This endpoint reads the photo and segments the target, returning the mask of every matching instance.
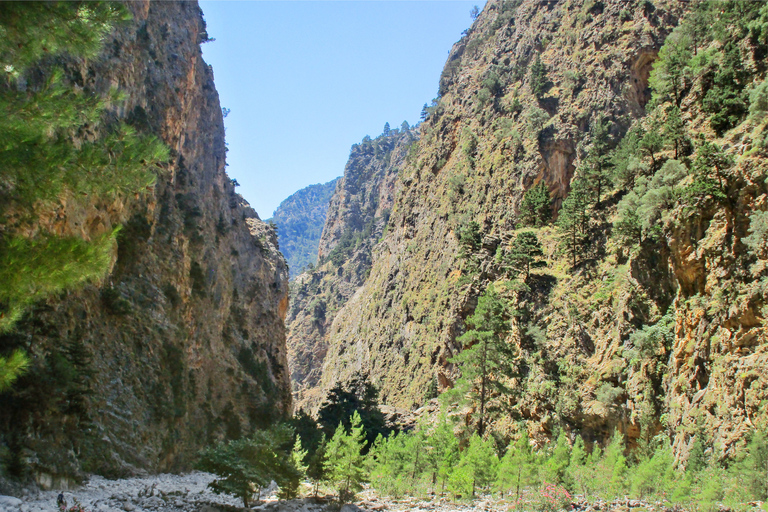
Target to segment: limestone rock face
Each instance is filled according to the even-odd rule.
[[[618,187],[606,191],[590,210],[588,245],[576,266],[565,256],[562,232],[553,226],[535,228],[548,266],[533,271],[524,286],[503,284],[513,278],[499,261],[521,229],[520,205],[525,192],[542,181],[549,188],[555,217],[584,164],[591,143],[590,132],[603,119],[609,122],[609,146],[616,146],[635,121],[651,127],[645,111],[650,97],[647,80],[662,45],[683,14],[684,5],[674,2],[580,2],[523,0],[507,2],[491,1],[451,52],[440,80],[440,96],[431,106],[406,166],[398,172],[391,215],[381,240],[372,247],[369,275],[335,303],[340,309],[318,315],[324,341],[293,378],[310,385],[315,396],[357,373],[368,375],[387,404],[408,409],[421,405],[436,386],[440,392],[452,387],[461,370],[450,361],[462,348],[457,341],[482,292],[493,282],[515,310],[507,342],[515,346],[517,376],[509,380],[510,394],[492,398],[509,414],[497,416],[495,428],[509,432],[523,419],[534,442],[544,443],[559,426],[593,441],[606,441],[616,427],[626,434],[631,444],[664,432],[674,439],[676,452],[684,458],[692,441],[700,435],[721,456],[731,456],[748,431],[768,427],[765,317],[766,254],[747,251],[746,242],[753,214],[766,211],[765,152],[757,149],[761,132],[747,121],[720,137],[715,135],[699,105],[708,85],[696,78],[679,107],[692,140],[700,134],[718,143],[734,162],[727,176],[727,201],[706,203],[693,213],[681,201],[658,221],[661,239],[645,239],[627,251],[612,234],[618,205],[629,190]],[[459,233],[475,221],[483,238],[472,255],[473,265],[459,255]],[[330,224],[321,253],[330,254],[344,231]],[[303,284],[309,305],[321,277],[316,273]],[[744,60],[749,63],[762,54],[743,42]],[[657,157],[668,161],[676,156],[668,144]],[[537,84],[533,67],[539,60],[545,71]],[[690,174],[679,183],[681,195],[694,178]],[[357,207],[350,198],[347,212]],[[475,411],[465,411],[469,423]]]
[[[464,318],[472,311],[479,287],[493,277],[491,261],[501,241],[510,239],[523,192],[542,180],[548,185],[556,209],[569,190],[580,148],[598,114],[612,119],[614,136],[619,137],[634,119],[642,115],[648,98],[647,81],[653,59],[676,20],[673,3],[657,2],[653,13],[634,8],[622,15],[623,2],[596,2],[591,12],[584,2],[489,2],[465,36],[452,49],[440,80],[440,96],[422,126],[415,160],[399,174],[400,183],[386,235],[376,247],[369,279],[336,317],[330,330],[322,382],[323,389],[359,370],[369,374],[382,390],[382,397],[397,406],[410,407],[421,403],[433,378],[444,389],[452,385],[456,370],[448,361],[460,348],[454,340],[463,332]],[[484,272],[476,283],[463,283],[464,265],[458,258],[458,230],[470,220],[478,222],[484,234]],[[546,92],[539,98],[532,93],[530,68],[538,57],[546,68]]]
[[[76,234],[90,239],[122,223],[113,269],[105,281],[48,300],[32,309],[13,333],[0,338],[2,349],[25,348],[33,358],[32,368],[0,401],[0,431],[11,461],[29,467],[41,482],[65,479],[85,471],[111,476],[186,469],[202,445],[225,436],[233,437],[286,416],[292,410],[283,321],[288,309],[288,271],[274,232],[236,192],[225,172],[225,147],[222,114],[211,68],[203,62],[199,44],[208,38],[197,2],[126,2],[134,18],[117,28],[105,43],[102,55],[91,62],[71,63],[72,79],[87,90],[103,93],[115,85],[128,99],[109,113],[142,131],[157,135],[171,150],[171,160],[150,190],[106,204],[95,197],[86,208],[70,209],[64,197],[57,211],[41,215],[40,225],[60,234]]]
[[[286,321],[288,330],[289,363],[297,406],[315,409],[323,397],[318,387],[326,351],[328,330],[338,310],[356,293],[368,276],[372,259],[372,249],[384,232],[398,187],[397,176],[406,163],[408,152],[417,139],[417,134],[412,130],[402,131],[398,129],[372,140],[366,140],[352,147],[349,161],[331,199],[320,243],[317,267],[298,276],[292,285],[290,310]]]

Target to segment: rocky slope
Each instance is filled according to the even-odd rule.
[[[291,404],[283,320],[288,306],[288,272],[274,233],[235,191],[224,169],[226,152],[221,110],[211,68],[202,60],[199,44],[207,39],[200,9],[195,2],[141,2],[126,2],[133,17],[109,35],[101,55],[90,61],[70,62],[68,78],[87,91],[104,94],[112,85],[127,95],[124,103],[111,107],[110,116],[124,119],[138,130],[157,135],[171,150],[171,160],[152,188],[136,196],[104,201],[95,196],[87,207],[75,209],[63,198],[28,229],[90,238],[122,225],[112,270],[106,280],[37,304],[11,333],[0,337],[2,353],[18,347],[28,350],[33,364],[11,391],[0,395],[0,434],[3,464],[12,474],[34,476],[42,484],[59,486],[87,471],[108,476],[183,469],[203,444],[225,436],[233,437],[288,414]]]
[[[324,184],[311,185],[293,194],[282,202],[275,211],[273,217],[265,222],[273,222],[278,227],[278,239],[281,251],[285,257],[289,266],[290,278],[294,278],[308,266],[313,265],[317,262],[318,248],[324,225],[330,201],[340,177]]]
[[[417,138],[417,134],[404,126],[372,140],[368,137],[353,146],[344,173],[331,199],[319,246],[318,262],[316,267],[298,276],[291,287],[291,303],[286,323],[288,331],[289,363],[297,406],[316,407],[323,397],[317,387],[327,347],[327,332],[337,312],[357,291],[367,277],[371,266],[372,248],[383,234],[396,192],[397,184],[396,177],[405,164],[409,150]]]
[[[650,104],[649,76],[664,42],[685,13],[679,2],[559,1],[524,1],[490,1],[463,39],[454,46],[440,80],[440,95],[430,108],[411,162],[399,173],[391,215],[383,239],[373,247],[370,274],[330,321],[328,313],[322,318],[327,348],[316,360],[324,363],[316,394],[359,371],[368,374],[390,404],[409,408],[422,403],[433,379],[441,392],[452,386],[460,372],[449,360],[462,349],[457,340],[481,293],[490,285],[511,280],[500,260],[523,224],[519,209],[525,192],[542,181],[551,194],[551,211],[556,217],[576,178],[585,179],[599,126],[607,126],[606,146],[617,147],[633,124],[662,133],[654,118],[667,119],[671,105]],[[613,183],[590,208],[585,244],[575,266],[566,253],[562,231],[549,225],[535,230],[544,247],[545,268],[534,271],[524,286],[510,287],[503,293],[516,310],[508,342],[516,346],[518,374],[506,399],[509,414],[498,419],[497,428],[509,432],[523,418],[536,442],[544,442],[560,426],[594,440],[605,440],[616,426],[634,443],[664,430],[674,439],[676,451],[684,455],[694,439],[703,439],[720,455],[728,455],[752,428],[765,426],[768,379],[760,369],[766,361],[759,263],[753,277],[741,271],[766,257],[745,251],[743,240],[750,232],[750,216],[763,208],[765,159],[750,135],[754,122],[721,135],[711,128],[700,104],[714,72],[690,78],[680,108],[692,145],[684,167],[693,169],[704,140],[718,142],[736,162],[728,179],[728,208],[711,204],[693,215],[684,195],[695,193],[695,170],[680,182],[670,222],[657,227],[663,238],[641,237],[624,249],[612,233],[622,200],[636,185]],[[649,154],[637,149],[634,173],[652,176],[677,155],[667,140]],[[763,77],[759,36],[737,42],[751,74],[745,80],[758,84]],[[473,265],[460,256],[459,238],[476,221],[482,239],[472,253]],[[705,50],[713,56],[724,43],[715,41]],[[298,377],[319,370],[316,363]]]

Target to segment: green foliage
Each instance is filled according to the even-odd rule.
[[[768,439],[765,433],[756,430],[753,433],[746,449],[746,455],[742,461],[740,461],[736,469],[742,476],[742,482],[748,492],[754,499],[764,501],[768,500]]]
[[[68,204],[74,205],[100,198],[137,193],[154,182],[155,168],[169,157],[169,150],[154,137],[140,134],[129,125],[105,121],[105,109],[121,101],[120,94],[113,90],[106,96],[95,95],[66,82],[63,64],[49,57],[63,55],[77,59],[92,58],[100,52],[103,40],[117,22],[129,17],[125,6],[106,2],[84,2],[28,3],[19,2],[0,5],[0,63],[5,74],[0,81],[0,131],[4,134],[0,149],[0,166],[4,172],[0,184],[1,214],[9,208],[29,221],[62,195],[69,195]],[[16,235],[9,226],[1,225],[3,235],[0,245],[0,288],[0,331],[8,330],[32,302],[103,275],[109,267],[114,240],[114,232],[88,242],[80,239],[60,238],[42,233],[33,240]]]
[[[505,266],[514,273],[523,275],[523,281],[527,281],[530,273],[530,269],[546,265],[546,262],[539,260],[543,255],[542,247],[536,234],[531,231],[525,231],[518,234],[511,243],[504,259]]]
[[[468,259],[472,263],[474,254],[480,249],[482,242],[482,233],[480,229],[480,225],[474,221],[469,221],[469,222],[460,226],[458,230],[459,254],[459,258]]]
[[[510,443],[498,467],[495,485],[496,489],[504,495],[514,492],[515,496],[519,500],[524,489],[538,485],[538,471],[539,467],[537,458],[534,454],[526,431],[525,430],[515,443]]]
[[[290,448],[291,430],[284,426],[279,426],[267,431],[257,431],[250,437],[221,443],[207,448],[200,453],[200,459],[197,465],[198,469],[213,473],[219,477],[208,486],[215,492],[231,494],[243,500],[244,506],[248,507],[254,492],[269,485],[272,479],[278,484],[284,494],[289,495],[296,493],[301,473],[294,463]]]
[[[654,64],[649,80],[649,86],[654,90],[656,97],[660,100],[670,99],[678,107],[686,91],[691,86],[692,74],[690,67],[692,55],[690,38],[683,31],[679,29],[674,31],[666,40],[659,53],[659,58]]]
[[[540,54],[537,54],[536,58],[530,67],[529,76],[529,85],[534,96],[538,99],[542,99],[545,95],[550,84],[549,80],[547,76],[547,71],[545,65],[542,63]]]
[[[543,179],[539,183],[530,188],[524,193],[520,208],[520,219],[524,226],[541,227],[547,224],[551,219],[552,214],[551,207],[551,198],[549,189]]]
[[[437,423],[430,435],[428,441],[429,448],[427,452],[427,468],[431,473],[433,482],[440,480],[442,489],[445,489],[446,481],[459,458],[459,443],[457,439],[454,435],[453,430],[444,413],[441,413]]]
[[[614,224],[616,237],[625,245],[629,247],[636,246],[643,238],[656,239],[662,234],[664,224],[670,221],[669,215],[681,196],[684,192],[678,184],[684,178],[688,175],[688,170],[683,164],[676,160],[669,160],[650,178],[643,176],[637,178],[634,188],[622,199],[617,208],[617,219]]]
[[[424,494],[425,486],[423,480],[429,462],[427,440],[425,432],[421,429],[409,434],[393,434],[387,438],[379,437],[372,452],[375,460],[370,476],[371,484],[386,495],[398,498],[406,494],[414,496]]]
[[[667,442],[661,442],[651,457],[640,461],[638,465],[632,469],[630,479],[630,489],[633,495],[637,496],[641,499],[648,499],[652,497],[664,498],[676,487],[676,474],[674,470],[675,461],[671,448]]]
[[[13,383],[17,378],[25,373],[29,366],[30,361],[27,355],[21,350],[16,350],[7,357],[0,356],[0,393],[10,388]]]
[[[42,236],[32,239],[19,236],[0,241],[0,332],[10,329],[23,312],[25,307],[31,303],[52,294],[81,285],[85,282],[102,277],[108,270],[112,259],[117,229],[88,242],[79,238],[69,237]]]
[[[636,364],[639,360],[643,360],[666,354],[671,349],[674,339],[675,317],[674,310],[670,308],[670,311],[657,322],[652,325],[645,325],[639,330],[632,333],[629,339],[629,344],[632,348],[626,350],[625,357],[629,360],[631,364]]]
[[[623,188],[631,189],[634,185],[637,176],[648,174],[649,167],[641,157],[641,140],[645,134],[642,128],[639,124],[635,124],[628,131],[611,154],[611,165],[613,172],[612,180],[618,185]]]
[[[356,411],[352,416],[349,431],[340,422],[327,446],[325,468],[327,480],[337,488],[340,502],[351,501],[355,493],[362,489],[362,485],[367,479],[367,474],[362,453],[365,443],[365,435],[360,416]]]
[[[590,204],[587,184],[581,179],[572,180],[571,190],[561,207],[557,221],[557,226],[563,235],[561,244],[571,257],[572,267],[576,267],[577,259],[587,246],[589,240],[588,227]]]
[[[680,109],[676,106],[672,106],[667,111],[667,116],[663,128],[663,133],[664,137],[667,141],[671,142],[674,149],[675,159],[681,158],[685,149],[689,142],[686,133],[685,126],[681,117]]]
[[[475,432],[469,440],[469,444],[449,479],[449,488],[454,495],[461,494],[465,496],[470,495],[474,496],[476,487],[485,488],[494,482],[499,461],[494,448],[492,438],[484,439]],[[470,480],[471,484],[467,485]]]
[[[365,432],[366,448],[372,444],[380,434],[386,436],[390,432],[385,424],[384,417],[378,406],[378,390],[368,381],[367,377],[358,373],[353,376],[345,387],[339,382],[328,392],[318,411],[318,423],[327,437],[332,437],[336,425],[341,424],[350,429],[352,416],[356,415],[360,418]]]
[[[755,211],[749,217],[750,222],[749,231],[749,235],[742,240],[747,247],[752,256],[758,258],[758,260],[764,260],[768,259],[768,212],[764,211]],[[755,276],[759,275],[765,268],[765,264],[759,261],[749,268]]]
[[[43,57],[69,54],[89,58],[96,56],[99,52],[104,38],[109,34],[116,23],[122,20],[130,19],[130,15],[124,5],[107,2],[90,2],[18,3],[3,3],[0,7],[0,17],[3,21],[0,25],[0,67],[11,77],[17,77]]]
[[[602,115],[596,118],[591,127],[590,134],[590,143],[584,165],[582,167],[580,174],[595,198],[595,203],[599,206],[603,189],[611,184],[611,178],[610,167],[612,163],[609,152],[609,131],[612,124]]]
[[[625,449],[625,436],[616,430],[612,439],[604,451],[604,455],[598,467],[596,476],[602,485],[601,494],[609,498],[619,497],[624,494],[627,484],[627,461],[624,455]]]
[[[749,112],[750,118],[758,122],[762,121],[765,117],[768,110],[768,80],[764,80],[752,88],[749,94]]]
[[[566,437],[565,433],[561,431],[556,440],[549,456],[541,469],[543,481],[552,484],[564,484],[568,483],[570,488],[570,482],[568,482],[568,474],[567,470],[570,464],[571,448]]]
[[[498,407],[491,404],[491,399],[496,395],[508,395],[507,380],[518,374],[514,364],[516,354],[511,344],[506,343],[506,335],[509,330],[509,319],[513,313],[506,302],[494,289],[491,284],[479,298],[474,312],[467,320],[468,331],[457,339],[464,347],[461,353],[451,359],[452,363],[459,365],[462,376],[457,380],[453,389],[443,394],[445,399],[476,405],[478,411],[477,418],[477,432],[483,436],[488,419],[489,414],[498,412]]]

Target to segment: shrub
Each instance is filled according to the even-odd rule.
[[[301,473],[295,464],[290,452],[291,430],[284,426],[279,426],[269,430],[256,431],[251,437],[217,444],[202,451],[197,466],[200,470],[210,472],[218,476],[209,486],[217,494],[224,493],[231,494],[243,500],[244,506],[248,507],[254,492],[268,486],[273,479],[285,492],[295,492]]]

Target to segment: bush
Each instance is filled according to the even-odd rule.
[[[217,494],[224,493],[231,494],[243,500],[244,506],[248,508],[254,492],[270,485],[273,480],[280,486],[281,490],[290,494],[296,490],[301,474],[290,453],[291,430],[283,425],[266,431],[256,431],[251,437],[217,444],[202,451],[197,466],[200,470],[210,472],[218,476],[209,486]]]

